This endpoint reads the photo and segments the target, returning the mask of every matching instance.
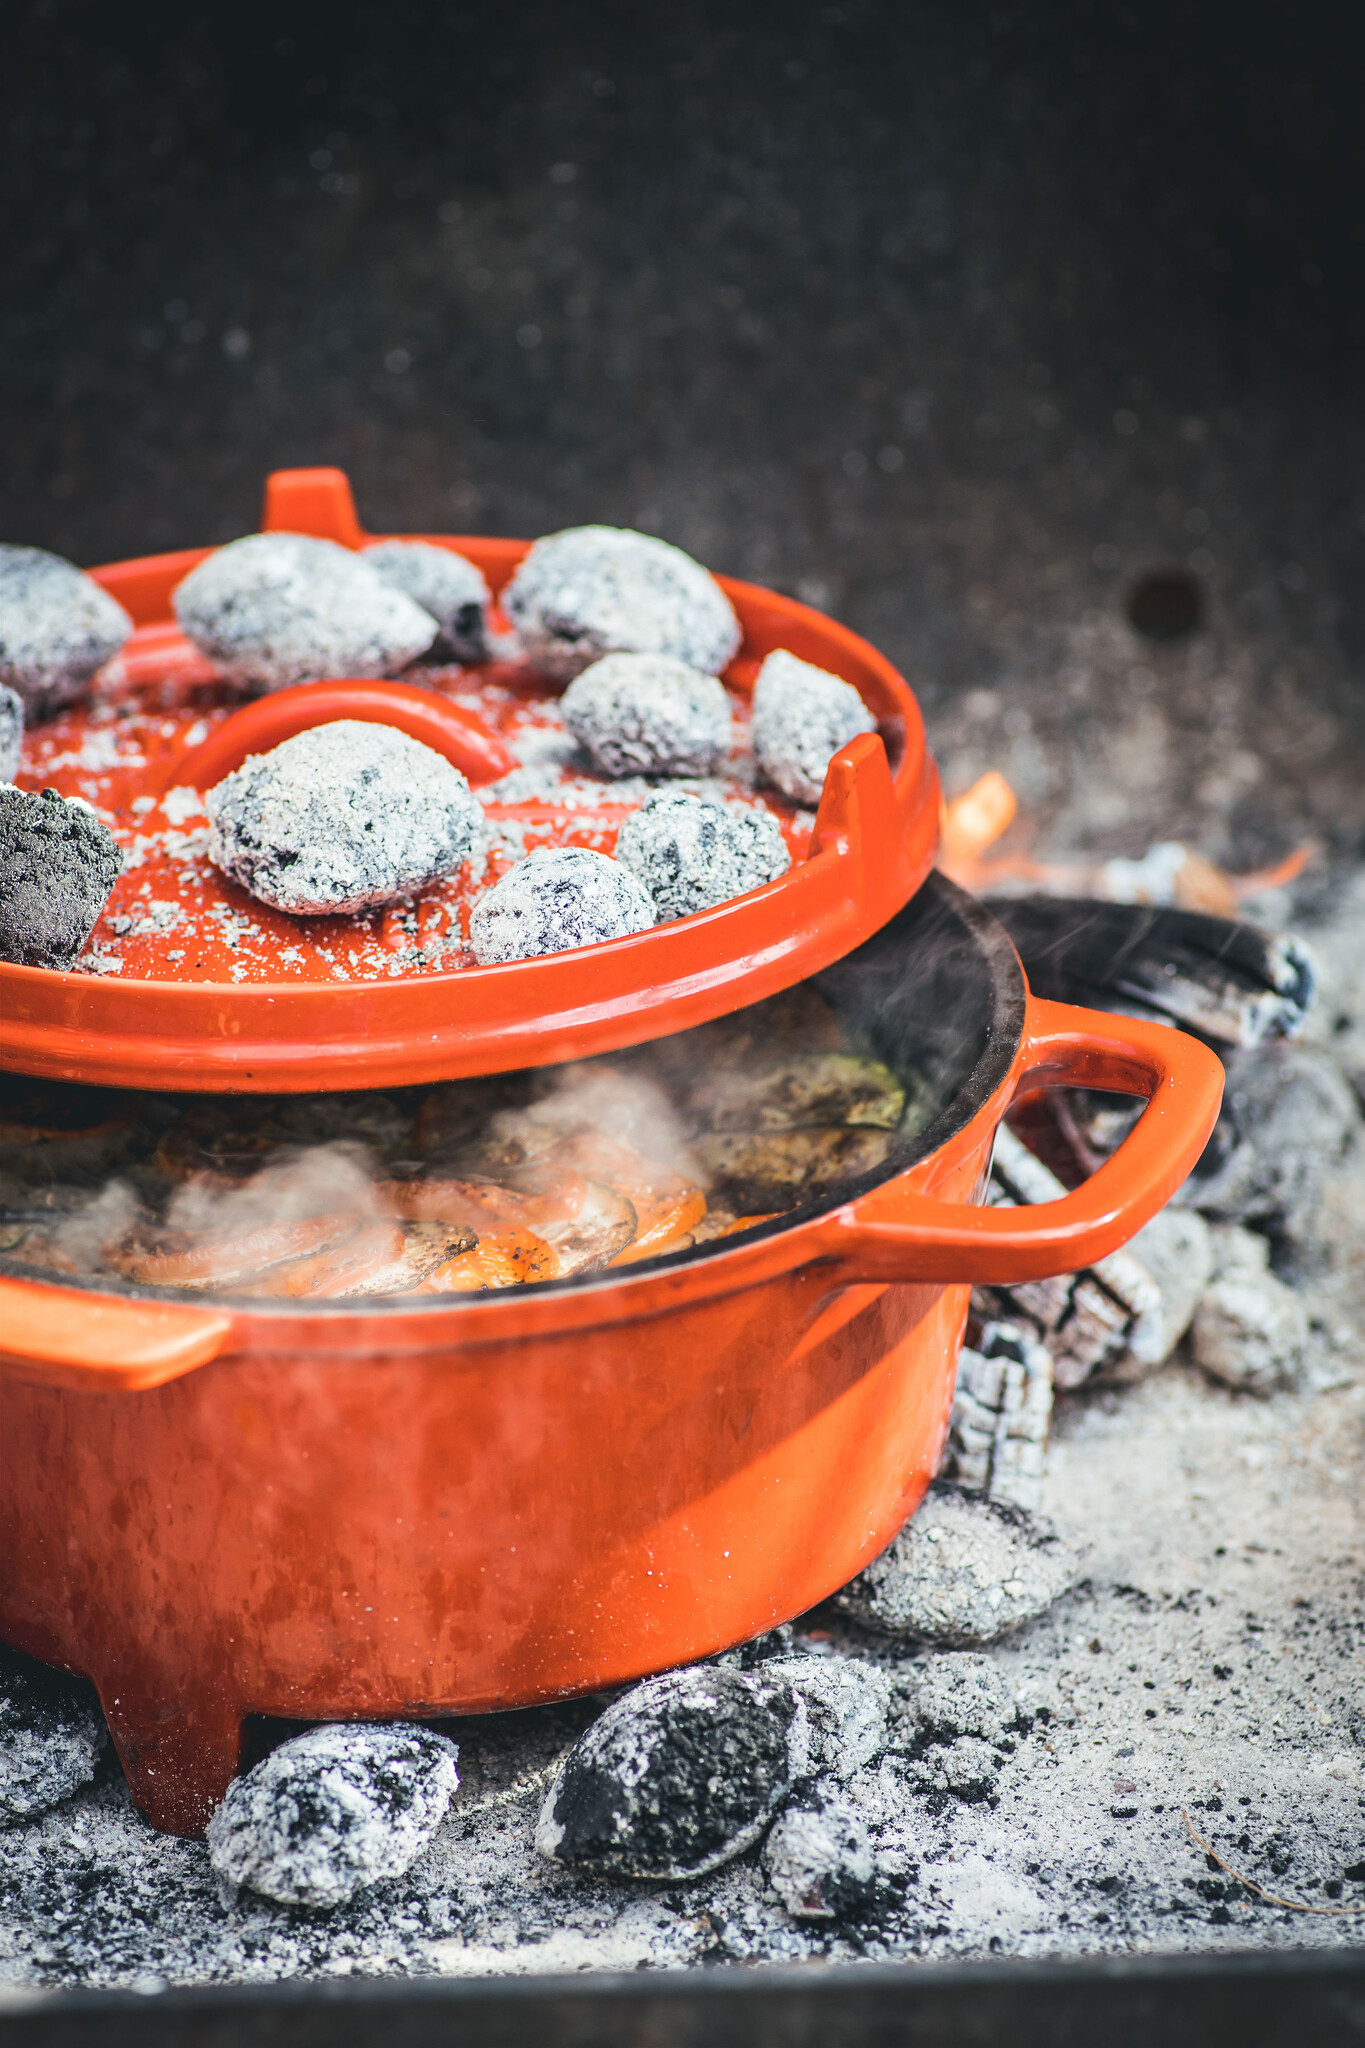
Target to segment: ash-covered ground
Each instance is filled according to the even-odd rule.
[[[1360,1129],[1328,1180],[1316,1227],[1317,1256],[1295,1275],[1315,1321],[1304,1392],[1240,1395],[1202,1375],[1183,1352],[1151,1379],[1058,1397],[1042,1508],[1088,1545],[1079,1582],[1039,1618],[982,1652],[1009,1697],[983,1740],[969,1724],[971,1686],[961,1686],[963,1731],[942,1723],[927,1746],[893,1738],[839,1788],[870,1839],[876,1871],[852,1908],[824,1923],[793,1918],[771,1883],[761,1843],[713,1873],[684,1883],[583,1877],[536,1854],[535,1825],[556,1761],[606,1704],[602,1700],[445,1726],[460,1744],[461,1789],[433,1841],[402,1878],[376,1883],[331,1912],[284,1905],[221,1886],[204,1845],[156,1835],[137,1815],[108,1751],[93,1783],[0,1835],[0,1986],[17,1998],[61,1986],[131,1987],[349,1974],[466,1974],[749,1964],[817,1958],[917,1959],[1350,1944],[1365,1939],[1365,1316],[1365,1148]],[[1365,880],[1314,884],[1311,916],[1295,920],[1318,948],[1324,991],[1307,1033],[1354,1073],[1364,1011],[1357,954]],[[950,1652],[913,1648],[861,1630],[830,1607],[802,1618],[790,1649],[879,1663],[903,1691]],[[1311,1912],[1265,1900],[1207,1860],[1186,1819],[1240,1875]]]

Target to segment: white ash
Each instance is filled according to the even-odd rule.
[[[63,798],[51,788],[38,794],[0,783],[0,959],[24,965],[62,969],[70,967],[88,941],[124,862],[112,834],[85,801]]]
[[[830,758],[858,734],[876,731],[876,722],[855,687],[782,649],[768,654],[756,678],[752,702],[751,741],[756,760],[764,776],[794,802],[818,804]]]
[[[67,1676],[0,1644],[0,1823],[29,1819],[64,1800],[92,1781],[108,1734],[93,1691],[84,1681]]]
[[[787,871],[792,860],[775,817],[759,806],[709,804],[684,792],[658,791],[624,821],[617,838],[617,856],[648,892],[660,921],[670,921],[716,905],[764,885]]]
[[[700,1877],[756,1843],[786,1797],[808,1756],[805,1707],[788,1685],[768,1679],[765,1669],[746,1674],[723,1666],[699,1666],[648,1680],[615,1701],[574,1747],[556,1775],[537,1822],[536,1845],[541,1856],[603,1875],[664,1879]]]
[[[792,1918],[803,1921],[824,1922],[855,1916],[876,1892],[877,1862],[869,1828],[857,1809],[831,1787],[826,1796],[787,1810],[773,1826],[763,1846],[762,1860],[770,1882]]]
[[[731,712],[724,686],[717,678],[671,656],[657,653],[612,653],[591,664],[570,683],[560,702],[561,715],[600,773],[615,777],[639,774],[664,776],[708,774],[722,763],[731,743]]]
[[[787,1683],[805,1705],[808,1723],[805,1761],[795,1760],[797,1777],[826,1773],[841,1781],[851,1777],[885,1750],[892,1702],[891,1680],[878,1664],[833,1655],[781,1654],[765,1658],[758,1667],[764,1678]]]
[[[361,558],[389,586],[404,593],[436,620],[441,632],[430,652],[435,659],[446,658],[465,663],[479,663],[489,658],[488,617],[491,595],[483,575],[473,562],[451,549],[420,541],[391,540],[372,543],[361,550]]]
[[[479,965],[499,964],[561,952],[646,931],[656,922],[651,902],[628,869],[604,855],[584,848],[537,848],[477,900],[470,916],[470,944]]]
[[[0,682],[20,697],[30,717],[41,718],[84,695],[95,673],[119,652],[134,628],[126,611],[89,576],[64,559],[40,548],[0,544]]]
[[[503,607],[515,625],[528,659],[552,679],[566,683],[604,655],[621,652],[669,655],[710,676],[719,672],[739,648],[740,627],[728,599],[707,571],[677,547],[637,532],[596,525],[564,530],[536,541],[503,593]]]
[[[1079,1541],[1050,1522],[1004,1502],[987,1500],[956,1485],[936,1482],[919,1509],[884,1552],[835,1597],[837,1607],[852,1618],[885,1633],[946,1647],[975,1647],[992,1642],[1044,1612],[1078,1579],[1084,1552]]]
[[[356,553],[333,542],[308,536],[274,532],[251,535],[218,549],[188,574],[172,595],[176,615],[188,638],[232,680],[251,691],[267,692],[322,678],[380,678],[392,675],[430,648],[438,633],[434,617],[402,591],[393,587]]]
[[[23,701],[18,692],[6,685],[0,685],[0,783],[12,783],[20,767],[25,723]]]
[[[1053,1403],[1053,1361],[1050,1353],[1023,1324],[991,1320],[982,1327],[974,1345],[965,1345],[960,1353],[950,1424],[948,1454],[942,1474],[993,1499],[1005,1500],[1033,1512],[1040,1508]]]
[[[205,795],[210,824],[209,853],[214,862],[260,900],[292,914],[330,914],[355,911],[411,896],[432,880],[454,872],[469,855],[482,815],[463,775],[437,753],[393,728],[343,719],[297,734],[267,754],[253,756]]]
[[[1264,1237],[1236,1226],[1221,1226],[1212,1231],[1214,1278],[1197,1305],[1191,1329],[1191,1352],[1199,1366],[1225,1384],[1256,1395],[1269,1395],[1277,1386],[1294,1384],[1309,1349],[1309,1317],[1301,1297],[1269,1271],[1269,1245]]]
[[[443,1735],[412,1725],[335,1724],[318,1728],[291,1740],[232,1784],[209,1825],[207,1843],[213,1869],[232,1884],[246,1885],[278,1903],[328,1909],[348,1901],[364,1886],[401,1875],[431,1841],[449,1806],[458,1782],[456,1745]]]

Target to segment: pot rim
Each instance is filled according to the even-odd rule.
[[[739,1284],[760,1275],[746,1271],[780,1240],[791,1241],[797,1256],[779,1261],[783,1267],[801,1263],[801,1237],[857,1200],[921,1170],[978,1116],[1007,1081],[1023,1040],[1028,992],[1021,961],[1003,926],[981,902],[934,870],[898,917],[910,917],[937,903],[965,928],[989,979],[990,1001],[983,1045],[967,1077],[952,1098],[892,1162],[837,1185],[837,1190],[727,1239],[636,1262],[628,1269],[602,1269],[563,1279],[456,1296],[393,1295],[358,1300],[279,1302],[186,1289],[155,1288],[110,1276],[67,1276],[0,1258],[0,1274],[86,1296],[170,1307],[180,1305],[227,1314],[255,1339],[294,1332],[303,1340],[311,1327],[372,1331],[398,1317],[429,1323],[454,1316],[478,1315],[480,1340],[499,1340],[495,1318],[524,1325],[525,1310],[543,1304],[552,1327],[555,1303],[593,1299],[618,1305],[627,1299],[643,1315],[657,1305],[649,1296],[672,1293],[668,1282],[703,1270]],[[897,920],[893,918],[868,944],[882,940]]]

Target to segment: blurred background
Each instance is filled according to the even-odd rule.
[[[951,792],[998,766],[1021,798],[1011,842],[1042,854],[1134,854],[1171,835],[1244,868],[1316,839],[1319,875],[1365,851],[1365,519],[1360,36],[1356,10],[1068,0],[969,8],[954,0],[542,4],[110,5],[44,0],[4,9],[0,537],[54,548],[83,564],[234,536],[255,527],[265,471],[285,465],[342,464],[370,528],[532,534],[595,519],[661,533],[717,569],[778,586],[838,615],[886,649],[920,693]]]

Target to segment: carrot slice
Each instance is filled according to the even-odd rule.
[[[475,1248],[441,1264],[422,1282],[419,1291],[426,1293],[452,1293],[500,1288],[557,1278],[560,1263],[550,1246],[527,1230],[496,1237],[484,1237]]]

